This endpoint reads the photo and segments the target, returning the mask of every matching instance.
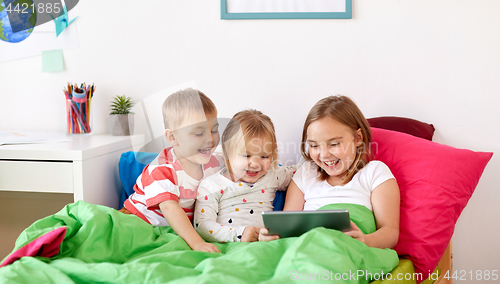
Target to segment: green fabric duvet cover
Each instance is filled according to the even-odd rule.
[[[335,283],[367,283],[378,274],[389,272],[400,262],[395,250],[370,248],[338,231],[321,228],[314,229],[299,237],[281,239],[269,242],[216,244],[222,253],[211,253],[192,251],[182,239],[176,235],[170,227],[153,227],[134,215],[126,215],[110,208],[80,201],[68,205],[59,212],[35,222],[20,235],[13,251],[2,263],[27,247],[32,246],[45,236],[53,232],[63,231],[59,243],[55,243],[56,251],[52,251],[51,257],[43,257],[43,248],[33,256],[25,256],[0,269],[0,283],[260,283],[323,282],[333,279]],[[349,209],[352,220],[363,230],[374,230],[373,214],[365,207],[353,205],[333,206]]]

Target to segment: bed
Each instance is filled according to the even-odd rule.
[[[112,208],[86,203],[81,201],[67,205],[59,212],[35,222],[20,235],[12,252],[0,264],[0,283],[7,283],[220,283],[287,283],[293,280],[332,280],[343,283],[432,283],[439,277],[441,282],[446,270],[451,268],[451,239],[456,221],[471,196],[492,153],[478,152],[446,146],[431,141],[434,130],[432,125],[405,118],[383,117],[369,120],[372,127],[374,159],[381,160],[390,167],[398,182],[401,193],[401,216],[399,241],[394,250],[369,248],[338,231],[321,228],[313,229],[300,237],[282,239],[266,243],[229,243],[217,244],[222,253],[218,254],[192,251],[169,227],[153,227],[133,215],[125,215]],[[155,154],[127,152],[120,161],[120,174],[125,196],[131,191],[130,183]],[[361,224],[370,217],[353,207],[349,207],[353,219]],[[281,193],[275,200],[275,209],[282,208],[284,197]],[[467,165],[455,161],[468,160]]]

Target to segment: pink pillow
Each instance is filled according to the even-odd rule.
[[[470,198],[486,166],[493,154],[489,152],[475,152],[468,150],[455,148],[394,131],[372,128],[373,140],[372,148],[374,155],[373,159],[383,161],[391,170],[397,180],[401,195],[401,212],[399,241],[395,248],[398,254],[411,260],[415,266],[416,272],[425,275],[434,270],[443,254],[453,234],[456,221]]]

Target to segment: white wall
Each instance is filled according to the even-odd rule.
[[[81,48],[64,51],[65,71],[58,73],[42,73],[40,56],[0,64],[0,130],[16,129],[64,131],[65,126],[62,88],[67,81],[94,83],[98,86],[93,103],[95,120],[94,131],[100,134],[107,131],[109,101],[113,95],[125,94],[139,100],[170,86],[192,80],[196,81],[199,88],[214,100],[222,117],[230,117],[237,111],[247,108],[257,108],[273,118],[280,142],[299,142],[303,122],[308,111],[317,100],[329,94],[343,94],[353,97],[367,117],[393,115],[408,117],[435,124],[436,130],[435,141],[456,147],[496,153],[486,169],[476,191],[458,222],[454,239],[454,268],[458,270],[499,269],[500,262],[495,254],[500,251],[500,222],[499,190],[500,177],[497,173],[500,166],[500,116],[497,111],[500,101],[500,24],[498,0],[353,0],[353,20],[260,20],[232,21],[220,20],[220,0],[146,1],[107,1],[85,0],[77,5],[79,17],[76,22]],[[283,157],[295,159],[298,154],[290,151]]]

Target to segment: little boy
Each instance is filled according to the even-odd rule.
[[[217,109],[211,100],[202,92],[192,89],[185,89],[172,94],[165,101],[163,105],[163,113],[166,139],[173,147],[166,148],[146,167],[138,178],[134,187],[134,192],[124,203],[124,207],[121,211],[125,213],[132,213],[154,226],[171,226],[176,233],[195,251],[219,252],[216,246],[205,242],[194,229],[192,224],[194,205],[197,195],[197,189],[201,179],[214,173],[224,166],[224,162],[222,158],[213,154],[220,138],[217,119]]]

